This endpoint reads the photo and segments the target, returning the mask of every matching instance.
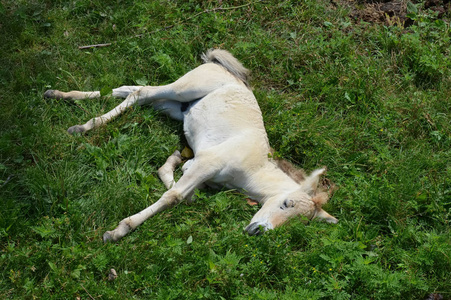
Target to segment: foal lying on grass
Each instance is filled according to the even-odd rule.
[[[168,189],[157,202],[138,213],[122,220],[115,230],[105,232],[103,236],[104,241],[117,241],[148,219],[158,213],[179,203],[184,199],[190,199],[195,189],[205,186],[220,187],[239,190],[262,205],[261,209],[254,215],[250,223],[245,229],[250,235],[257,235],[281,225],[289,219],[300,214],[310,219],[319,218],[334,223],[339,222],[320,207],[328,201],[329,195],[318,187],[320,176],[325,173],[325,168],[319,169],[306,176],[286,161],[273,159],[259,106],[248,84],[248,70],[234,57],[228,51],[216,49],[207,51],[202,57],[205,63],[189,72],[173,83],[162,86],[123,86],[113,90],[113,96],[125,98],[123,102],[105,115],[90,120],[85,124],[72,126],[67,131],[72,134],[82,133],[102,125],[119,115],[127,108],[135,104],[142,105],[149,104],[173,118],[183,122],[185,136],[195,156],[184,164],[182,177],[176,183],[172,172],[181,162],[180,152],[176,151],[158,171],[160,177]],[[69,100],[101,97],[99,92],[85,92],[73,91],[65,93],[55,90],[49,90],[43,95],[48,98],[59,98]]]

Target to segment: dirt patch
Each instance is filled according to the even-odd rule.
[[[438,18],[442,18],[447,12],[451,12],[451,0],[441,0],[443,1],[437,0],[427,0],[424,5],[424,9],[429,9],[438,13]]]
[[[380,2],[371,1],[371,3],[359,3],[352,9],[351,16],[355,21],[363,21],[371,23],[382,23],[387,25],[400,24],[405,24],[408,19],[406,16],[407,14],[407,7],[406,3],[402,1]]]
[[[389,26],[396,25],[400,25],[404,27],[408,27],[414,23],[414,20],[408,17],[408,1],[404,0],[384,1],[373,1],[342,1],[351,6],[351,13],[350,15],[356,22],[363,21],[371,23],[375,23],[384,24]],[[437,13],[437,18],[443,18],[445,14],[451,12],[451,0],[428,0],[419,8],[425,10],[429,10]]]

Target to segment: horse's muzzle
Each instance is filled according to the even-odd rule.
[[[272,226],[269,224],[268,224],[256,222],[250,224],[243,230],[246,232],[250,235],[252,236],[259,235],[263,234],[265,231],[272,229]]]

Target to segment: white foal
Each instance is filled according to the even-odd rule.
[[[251,236],[279,226],[294,216],[302,215],[310,219],[317,217],[336,224],[337,220],[320,207],[329,199],[328,194],[318,189],[319,178],[325,172],[325,168],[314,171],[308,178],[301,174],[287,162],[271,159],[271,152],[260,109],[247,81],[248,70],[226,50],[210,50],[201,57],[206,63],[189,72],[173,83],[163,86],[124,86],[113,90],[113,96],[126,98],[121,104],[104,115],[90,120],[86,124],[73,126],[68,129],[68,133],[82,133],[102,125],[120,114],[129,106],[149,104],[173,118],[183,122],[185,136],[195,156],[185,164],[182,177],[176,183],[173,176],[173,171],[181,162],[180,152],[176,151],[158,171],[160,177],[168,189],[158,201],[135,215],[123,219],[114,231],[107,231],[103,237],[104,241],[117,241],[149,218],[185,199],[190,199],[195,189],[207,185],[238,189],[263,205],[245,229]],[[48,98],[79,99],[100,97],[100,92],[84,92],[74,91],[66,93],[50,89],[43,95]]]

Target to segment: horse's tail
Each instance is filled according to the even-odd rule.
[[[234,57],[231,53],[225,50],[217,49],[210,49],[205,53],[201,57],[205,63],[216,63],[222,66],[229,72],[242,81],[249,87],[248,79],[250,71],[244,67],[239,60]]]

